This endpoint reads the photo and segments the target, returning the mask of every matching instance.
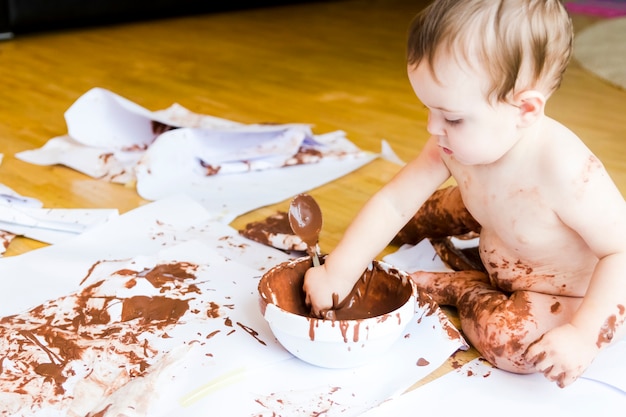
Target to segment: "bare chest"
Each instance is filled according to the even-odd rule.
[[[530,290],[546,293],[570,295],[581,295],[586,288],[591,271],[595,265],[596,260],[580,237],[562,223],[552,208],[551,197],[538,185],[522,179],[505,183],[498,180],[471,178],[473,179],[459,182],[465,205],[475,218],[482,225],[480,254],[494,284],[505,291]]]
[[[497,234],[504,244],[520,251],[525,247],[533,247],[537,245],[537,238],[547,239],[551,233],[556,233],[563,226],[554,212],[549,198],[538,184],[528,181],[505,181],[484,177],[466,177],[459,184],[464,203],[477,221],[481,224],[483,229]]]

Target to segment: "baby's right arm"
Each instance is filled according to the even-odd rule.
[[[333,295],[336,303],[342,301],[349,293],[369,263],[380,253],[434,191],[449,178],[450,172],[441,158],[440,151],[435,138],[430,138],[419,156],[406,165],[380,190],[370,198],[347,229],[337,246],[326,258],[322,266],[308,270],[305,277],[304,289],[307,294],[307,301],[316,315],[333,307]]]

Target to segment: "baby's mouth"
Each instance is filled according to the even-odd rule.
[[[449,155],[453,154],[453,151],[450,149],[443,146],[440,146],[444,153],[447,153],[445,154]]]

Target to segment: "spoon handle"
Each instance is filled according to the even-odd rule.
[[[318,255],[316,251],[314,251],[313,250],[312,255],[313,266],[316,267],[320,266],[320,263]]]
[[[316,267],[320,266],[320,264],[318,252],[318,248],[317,244],[312,246],[308,246],[306,251],[308,255],[312,258],[313,266]]]

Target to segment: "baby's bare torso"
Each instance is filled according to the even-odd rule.
[[[553,207],[556,193],[537,174],[532,161],[521,164],[508,164],[504,170],[495,167],[467,167],[448,160],[448,165],[460,188],[465,205],[482,227],[480,238],[480,256],[490,276],[492,284],[505,291],[527,290],[547,294],[581,297],[585,294],[594,268],[598,260],[581,237],[561,221]]]
[[[482,225],[480,241],[480,255],[493,284],[504,291],[528,290],[548,294],[582,297],[586,290],[597,260],[583,240],[559,221],[538,195],[533,195],[533,190],[518,190],[517,195],[501,196],[499,201],[494,201],[487,207],[479,207],[473,199],[468,203],[468,208]],[[533,201],[537,206],[528,205]]]

